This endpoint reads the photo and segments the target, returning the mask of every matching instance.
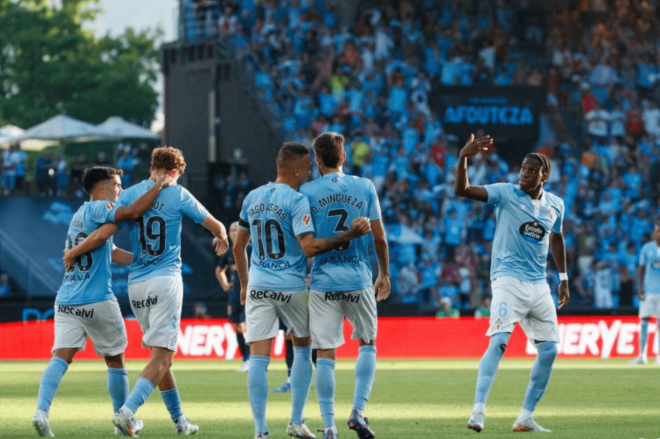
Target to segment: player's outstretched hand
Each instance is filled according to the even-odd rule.
[[[71,271],[74,269],[75,258],[71,255],[73,250],[69,249],[65,249],[63,252],[63,259],[64,267],[66,272]]]
[[[375,285],[374,283],[377,303],[387,299],[390,294],[390,289],[391,289],[389,276],[383,276],[379,275],[376,280]]]
[[[569,290],[567,281],[561,281],[559,287],[558,286],[559,300],[559,305],[557,308],[558,312],[559,311],[568,305],[570,298]]]
[[[229,245],[226,236],[224,239],[216,237],[213,240],[213,246],[216,253],[216,255],[220,256],[226,253]]]
[[[362,236],[370,232],[371,230],[371,223],[368,218],[364,217],[358,217],[352,221],[350,228],[349,227],[348,233],[354,238]]]
[[[481,152],[487,151],[489,146],[493,144],[493,140],[489,135],[475,139],[474,133],[473,135],[472,133],[469,139],[464,146],[460,152],[460,157],[470,157],[475,155]]]

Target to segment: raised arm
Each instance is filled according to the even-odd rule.
[[[248,260],[247,251],[246,251],[250,236],[249,230],[243,229],[239,227],[233,247],[233,252],[240,284],[240,290],[241,302],[244,306],[246,300],[248,279]]]
[[[208,230],[214,235],[213,244],[216,254],[220,256],[227,252],[229,244],[226,229],[224,225],[210,214],[209,213],[201,224],[204,227]]]
[[[371,221],[371,226],[373,235],[374,243],[378,266],[378,275],[375,284],[376,297],[378,302],[385,300],[389,297],[391,287],[389,273],[389,257],[388,246],[385,231],[381,220]]]
[[[116,263],[120,265],[124,265],[126,266],[131,265],[132,261],[132,253],[117,247],[113,244],[112,258],[112,262]]]
[[[469,198],[475,200],[484,202],[488,202],[488,194],[485,188],[478,186],[470,186],[467,173],[468,163],[468,158],[488,149],[488,146],[492,144],[492,138],[488,135],[475,140],[474,134],[471,134],[470,138],[466,143],[460,152],[458,165],[456,169],[454,188],[456,195]]]
[[[118,226],[113,223],[106,223],[90,234],[81,242],[71,249],[65,249],[63,257],[64,266],[66,271],[72,271],[76,258],[97,248],[102,245],[118,230]]]
[[[348,242],[352,239],[362,236],[371,230],[371,225],[367,217],[360,217],[353,220],[349,229],[338,235],[326,238],[317,238],[311,233],[299,235],[298,239],[304,252],[307,257],[312,257],[329,251],[337,246]]]
[[[175,184],[174,180],[169,175],[164,177],[158,178],[153,187],[141,196],[133,203],[129,206],[119,206],[115,212],[115,222],[131,220],[135,220],[145,213],[153,204],[161,190],[165,187]]]
[[[550,248],[557,269],[559,273],[566,273],[567,268],[565,247],[565,243],[563,233],[559,233],[551,232],[549,239]],[[570,297],[568,284],[568,280],[561,280],[558,288],[559,298],[559,305],[557,309],[560,310],[569,304]]]

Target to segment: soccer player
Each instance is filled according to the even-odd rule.
[[[303,412],[311,384],[312,360],[306,279],[306,256],[311,257],[328,251],[368,232],[371,228],[366,218],[358,218],[341,234],[323,239],[315,238],[309,203],[306,197],[296,190],[309,178],[312,166],[309,150],[300,143],[285,143],[277,154],[277,179],[250,192],[244,200],[240,215],[237,238],[233,249],[241,285],[241,301],[246,304],[247,341],[250,345],[251,361],[248,377],[248,392],[255,425],[255,438],[269,438],[265,416],[268,388],[267,377],[272,341],[279,331],[278,316],[293,334],[294,358],[291,375],[292,413],[287,432],[290,436],[305,439],[315,438],[303,421]],[[248,277],[246,246],[250,235],[254,241]]]
[[[473,412],[466,427],[478,432],[483,429],[488,395],[515,323],[520,323],[528,338],[537,348],[537,358],[530,373],[530,380],[520,412],[513,426],[513,432],[551,432],[534,422],[533,413],[547,386],[550,378],[559,340],[557,314],[546,278],[546,261],[549,247],[559,274],[559,310],[569,303],[569,295],[565,248],[562,230],[564,204],[560,198],[543,190],[543,185],[550,177],[551,165],[547,156],[537,153],[526,154],[519,175],[519,184],[499,183],[483,186],[470,186],[467,173],[468,158],[488,149],[493,141],[488,135],[475,139],[473,134],[460,152],[454,187],[457,195],[494,205],[498,214],[492,252],[491,279],[492,298],[490,324],[487,334],[492,338],[479,366]]]
[[[112,400],[113,412],[123,405],[128,394],[129,386],[127,373],[124,367],[124,352],[127,342],[125,326],[117,301],[111,289],[111,261],[124,265],[130,265],[131,254],[115,247],[111,238],[104,245],[75,259],[72,271],[66,272],[55,300],[55,341],[52,349],[53,357],[42,375],[39,389],[37,408],[32,422],[40,437],[54,437],[49,424],[49,409],[62,379],[77,352],[85,348],[87,336],[91,338],[97,354],[104,356],[108,369],[107,375],[108,391]],[[85,191],[90,195],[90,201],[83,204],[73,216],[66,238],[66,247],[70,248],[108,221],[134,220],[149,208],[162,188],[172,180],[168,177],[159,178],[152,188],[130,206],[121,206],[114,203],[122,189],[121,182],[122,171],[107,167],[92,167],[84,173],[82,180]],[[136,430],[142,430],[142,421],[135,420]]]
[[[180,398],[171,368],[179,331],[183,294],[183,287],[181,275],[181,225],[184,214],[214,234],[213,243],[218,256],[227,251],[228,243],[225,227],[211,215],[191,193],[181,186],[175,185],[162,191],[146,213],[132,223],[130,229],[130,238],[133,255],[129,276],[128,293],[132,310],[139,322],[143,333],[143,345],[151,349],[151,357],[123,406],[112,417],[113,422],[123,435],[134,436],[135,426],[132,421],[135,413],[146,401],[157,385],[178,434],[187,435],[197,434],[198,426],[189,423],[183,415]],[[152,150],[151,171],[152,179],[168,175],[176,181],[184,172],[186,165],[182,152],[174,147],[159,147]],[[74,256],[96,246],[117,229],[116,224],[106,224],[71,251]],[[130,204],[153,185],[152,180],[145,180],[122,192],[119,201],[122,205]]]
[[[639,311],[639,316],[641,320],[640,341],[640,355],[629,363],[633,364],[647,364],[646,344],[648,336],[649,317],[655,316],[657,320],[658,330],[656,337],[658,341],[658,355],[655,360],[655,364],[660,366],[660,222],[655,225],[652,236],[653,240],[645,244],[642,248],[640,254],[637,272],[639,289],[638,294],[640,302]]]
[[[367,217],[371,224],[378,269],[378,276],[374,285],[369,255],[369,237],[365,236],[334,247],[332,251],[315,258],[312,269],[309,302],[310,326],[314,347],[318,349],[317,358],[316,387],[321,412],[324,424],[324,439],[336,439],[337,433],[334,416],[335,379],[334,373],[336,348],[344,344],[343,321],[345,316],[353,326],[352,339],[359,338],[359,353],[355,368],[355,386],[352,410],[348,418],[348,427],[355,431],[360,439],[368,439],[376,437],[363,413],[374,383],[376,368],[377,303],[388,298],[390,293],[389,264],[388,246],[381,218],[381,213],[376,189],[370,180],[343,174],[342,167],[346,158],[343,135],[332,132],[322,134],[314,140],[313,145],[321,177],[301,187],[301,192],[307,196],[311,207],[313,221],[319,237],[333,237],[345,230],[348,224],[356,218]]]
[[[244,335],[245,331],[245,306],[241,304],[240,295],[240,284],[237,273],[231,245],[229,250],[220,258],[215,270],[216,277],[222,288],[225,292],[229,293],[227,311],[229,320],[234,324],[238,346],[242,356],[243,360],[238,372],[247,372],[249,369],[249,346],[246,344]],[[238,222],[236,221],[230,224],[229,235],[232,245],[235,241],[238,230]]]

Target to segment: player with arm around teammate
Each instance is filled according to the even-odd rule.
[[[513,426],[513,432],[551,432],[533,421],[533,413],[549,382],[559,340],[557,311],[569,303],[569,295],[565,248],[562,227],[565,206],[560,198],[543,190],[543,183],[549,179],[551,164],[547,156],[537,153],[526,154],[519,175],[519,184],[500,183],[483,186],[470,186],[467,173],[468,158],[486,150],[493,140],[488,136],[475,139],[473,134],[460,152],[454,188],[457,195],[495,205],[497,215],[497,222],[492,250],[491,279],[492,298],[490,324],[487,334],[492,338],[479,366],[473,412],[466,427],[478,432],[483,429],[488,395],[515,323],[520,323],[528,338],[537,349],[537,357],[530,375],[530,380],[521,410]],[[546,277],[545,265],[549,247],[560,276],[559,295],[559,307],[555,309]]]
[[[37,408],[33,418],[33,425],[40,436],[53,437],[49,421],[49,409],[62,379],[77,352],[85,348],[87,336],[91,338],[97,354],[103,356],[108,367],[107,380],[114,413],[125,402],[129,387],[127,372],[124,367],[124,351],[127,345],[126,331],[118,303],[111,289],[111,261],[123,265],[130,265],[131,254],[115,247],[111,238],[102,246],[75,259],[72,270],[66,272],[55,300],[55,339],[52,351],[53,357],[42,375],[39,388]],[[123,206],[114,204],[122,189],[121,184],[122,171],[107,167],[94,167],[85,171],[82,180],[84,189],[90,195],[90,201],[84,203],[73,216],[67,233],[66,248],[71,247],[108,221],[133,220],[147,210],[165,184],[172,183],[169,177],[159,179],[147,193],[130,206]],[[142,421],[134,420],[137,429],[142,430]]]
[[[655,226],[652,236],[652,241],[644,244],[640,252],[639,261],[637,272],[638,281],[639,315],[641,321],[640,334],[640,351],[639,356],[630,362],[631,365],[642,364],[647,363],[646,345],[648,334],[649,317],[656,317],[658,326],[658,331],[656,337],[658,341],[658,355],[655,360],[655,364],[660,366],[660,221]]]
[[[377,302],[387,299],[390,293],[389,264],[388,248],[376,190],[371,180],[343,174],[342,167],[345,160],[344,137],[338,133],[328,132],[322,134],[314,140],[313,145],[321,177],[302,186],[301,191],[308,197],[318,237],[330,237],[342,232],[353,219],[366,216],[370,221],[378,266],[378,275],[374,286],[369,255],[369,239],[366,235],[334,248],[329,252],[314,259],[311,275],[309,302],[310,326],[314,348],[318,348],[317,355],[316,388],[324,426],[324,439],[336,439],[337,433],[334,417],[335,371],[336,348],[344,344],[343,331],[343,321],[345,316],[353,327],[352,338],[359,339],[359,353],[355,368],[355,384],[353,408],[348,418],[348,427],[355,431],[360,439],[370,439],[376,437],[363,413],[373,386],[376,368]]]
[[[191,193],[181,186],[175,185],[162,191],[148,210],[130,225],[129,233],[133,255],[128,284],[128,292],[132,311],[137,318],[143,332],[142,343],[151,350],[150,360],[141,373],[125,403],[113,416],[113,423],[125,436],[133,436],[135,432],[132,420],[139,407],[143,405],[157,386],[178,434],[187,435],[196,434],[199,428],[186,419],[181,408],[181,400],[171,368],[178,337],[183,297],[183,285],[181,275],[181,228],[184,214],[213,233],[216,253],[221,256],[227,249],[228,243],[225,227],[211,215]],[[118,201],[123,204],[129,204],[152,186],[154,179],[169,175],[176,181],[184,173],[186,165],[182,152],[174,147],[158,147],[153,150],[151,161],[151,179],[142,181],[123,192]],[[86,251],[86,246],[95,246],[109,229],[113,234],[117,227],[113,224],[107,224],[99,229],[99,235],[91,236],[71,251]]]
[[[233,249],[241,285],[241,301],[246,304],[247,341],[250,346],[250,371],[248,375],[248,392],[255,425],[255,438],[269,438],[265,415],[268,391],[267,370],[270,360],[272,341],[279,331],[279,317],[293,334],[294,358],[291,375],[292,410],[287,432],[290,436],[305,439],[315,438],[303,421],[303,412],[310,388],[312,371],[312,358],[306,280],[306,258],[326,252],[368,232],[371,226],[365,217],[356,219],[344,233],[323,239],[314,238],[314,227],[307,198],[296,190],[307,180],[311,172],[311,160],[308,149],[300,143],[285,143],[279,150],[277,158],[277,179],[250,192],[243,202],[239,222],[239,229]],[[248,274],[246,247],[250,236],[252,240],[252,255]]]

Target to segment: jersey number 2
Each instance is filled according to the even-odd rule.
[[[349,229],[346,223],[349,215],[347,209],[335,209],[328,211],[328,217],[338,217],[337,223],[334,229],[334,233],[340,233],[345,231]],[[339,244],[334,247],[334,251],[346,251],[350,247],[351,241],[345,243]]]

